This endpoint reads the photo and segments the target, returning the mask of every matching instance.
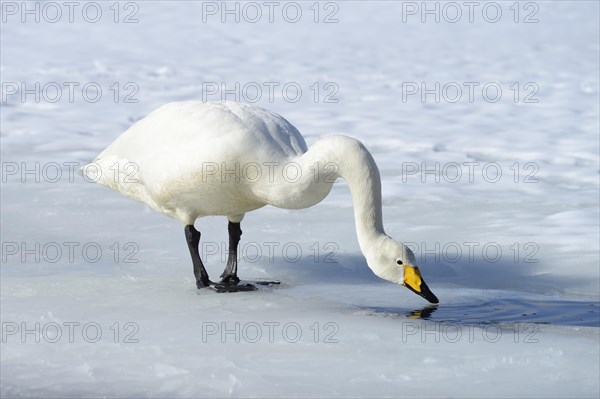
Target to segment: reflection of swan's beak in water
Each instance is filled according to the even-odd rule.
[[[407,313],[407,317],[411,318],[420,319],[428,319],[438,308],[438,306],[431,306],[431,305],[424,308],[411,311],[411,312]]]

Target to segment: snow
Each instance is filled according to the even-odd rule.
[[[3,397],[333,397],[596,397],[600,394],[599,145],[599,6],[597,2],[519,2],[519,23],[514,23],[514,2],[497,2],[503,13],[497,24],[485,21],[478,6],[470,23],[465,5],[459,22],[447,22],[454,14],[427,15],[421,23],[421,2],[319,2],[319,22],[315,24],[313,2],[296,2],[303,15],[298,23],[287,22],[280,12],[287,3],[278,3],[270,23],[266,6],[261,2],[262,19],[252,24],[253,10],[239,2],[240,23],[210,13],[222,2],[153,2],[119,2],[119,23],[114,23],[114,4],[101,2],[102,18],[96,24],[84,20],[79,3],[70,22],[65,4],[59,21],[39,3],[2,2],[1,34],[2,254],[0,299],[2,326],[0,391]],[[325,201],[309,210],[289,211],[268,207],[247,215],[242,225],[240,276],[248,280],[280,280],[282,284],[247,293],[220,294],[195,290],[182,225],[116,193],[81,179],[73,170],[92,159],[132,123],[166,102],[191,99],[223,100],[222,85],[243,100],[252,100],[258,86],[263,92],[256,104],[280,113],[301,131],[309,144],[330,133],[354,135],[369,147],[382,172],[385,231],[414,247],[424,279],[442,303],[434,308],[406,289],[377,279],[367,267],[356,242],[350,195],[345,182],[339,182]],[[196,222],[209,275],[218,276],[224,267],[227,238],[225,219],[207,217]],[[478,90],[489,82],[503,89],[501,98],[493,103]],[[440,102],[431,93],[421,100],[421,83],[431,90],[440,82]],[[40,22],[20,13],[23,6],[40,9]],[[40,101],[23,89],[34,89],[39,81]],[[470,102],[468,82],[479,83]],[[103,91],[97,102],[89,101],[98,86]],[[52,103],[57,86],[62,87],[62,99]],[[133,11],[138,23],[121,23]],[[460,100],[451,103],[457,86],[463,91]],[[533,11],[538,23],[522,23]],[[301,87],[302,95],[293,103],[294,87]],[[322,23],[331,12],[338,23]],[[72,101],[67,82],[75,82]],[[91,82],[87,96],[80,89]]]

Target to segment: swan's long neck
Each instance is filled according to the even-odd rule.
[[[335,136],[324,141],[332,148],[331,161],[339,166],[338,175],[345,179],[350,189],[352,198],[357,236],[362,252],[366,255],[378,237],[384,234],[382,215],[381,181],[379,170],[371,154],[360,141],[344,136]]]
[[[372,156],[360,141],[346,136],[337,135],[325,138],[313,144],[307,152],[299,158],[298,162],[302,167],[310,181],[299,184],[299,189],[310,194],[306,195],[296,195],[297,198],[309,198],[311,203],[301,203],[299,207],[311,206],[321,201],[329,192],[335,178],[339,176],[345,179],[350,188],[353,204],[357,236],[363,254],[367,255],[370,249],[374,248],[376,240],[385,234],[382,221],[381,182],[378,168]],[[318,165],[319,174],[315,174],[315,165]],[[287,194],[288,199],[293,194]]]

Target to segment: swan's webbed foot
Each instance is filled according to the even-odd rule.
[[[241,284],[237,285],[216,283],[211,285],[210,288],[215,291],[219,293],[241,292],[246,291],[254,291],[258,289],[252,284]]]
[[[233,286],[237,285],[240,281],[240,279],[234,274],[230,274],[226,275],[224,274],[220,277],[222,277],[221,281],[218,283],[221,285],[233,285]]]
[[[201,280],[197,280],[196,283],[197,288],[199,289],[206,288],[210,287],[216,283],[211,282],[213,281],[207,280],[205,281]]]
[[[239,284],[240,280],[236,274],[226,274],[224,273],[220,282],[212,285],[211,288],[217,292],[221,293],[228,292],[253,291],[258,289],[254,285],[250,284]]]
[[[276,285],[278,285],[282,283],[279,281],[254,281],[255,284],[267,286]]]
[[[224,282],[222,281],[218,283],[213,282],[209,280],[203,281],[199,279],[196,283],[198,289],[203,289],[208,288],[216,292],[221,293],[237,292],[248,291],[254,291],[258,289],[252,284],[239,284],[239,278],[235,284],[233,278]]]

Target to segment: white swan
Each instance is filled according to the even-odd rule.
[[[157,211],[179,220],[184,226],[198,288],[210,286],[221,292],[255,289],[250,284],[238,285],[237,268],[237,247],[241,234],[240,223],[246,213],[269,204],[280,208],[298,209],[312,206],[325,199],[338,175],[346,180],[351,190],[358,240],[369,267],[379,277],[405,286],[434,304],[439,301],[422,279],[413,254],[409,248],[386,235],[382,223],[380,174],[372,156],[360,141],[346,136],[336,135],[319,140],[309,150],[297,129],[281,116],[258,107],[232,102],[210,103],[188,101],[166,104],[133,125],[81,170],[85,176],[148,205]],[[195,219],[208,215],[222,215],[228,218],[230,243],[229,258],[220,283],[212,283],[200,259],[198,248],[200,234],[194,227]]]

